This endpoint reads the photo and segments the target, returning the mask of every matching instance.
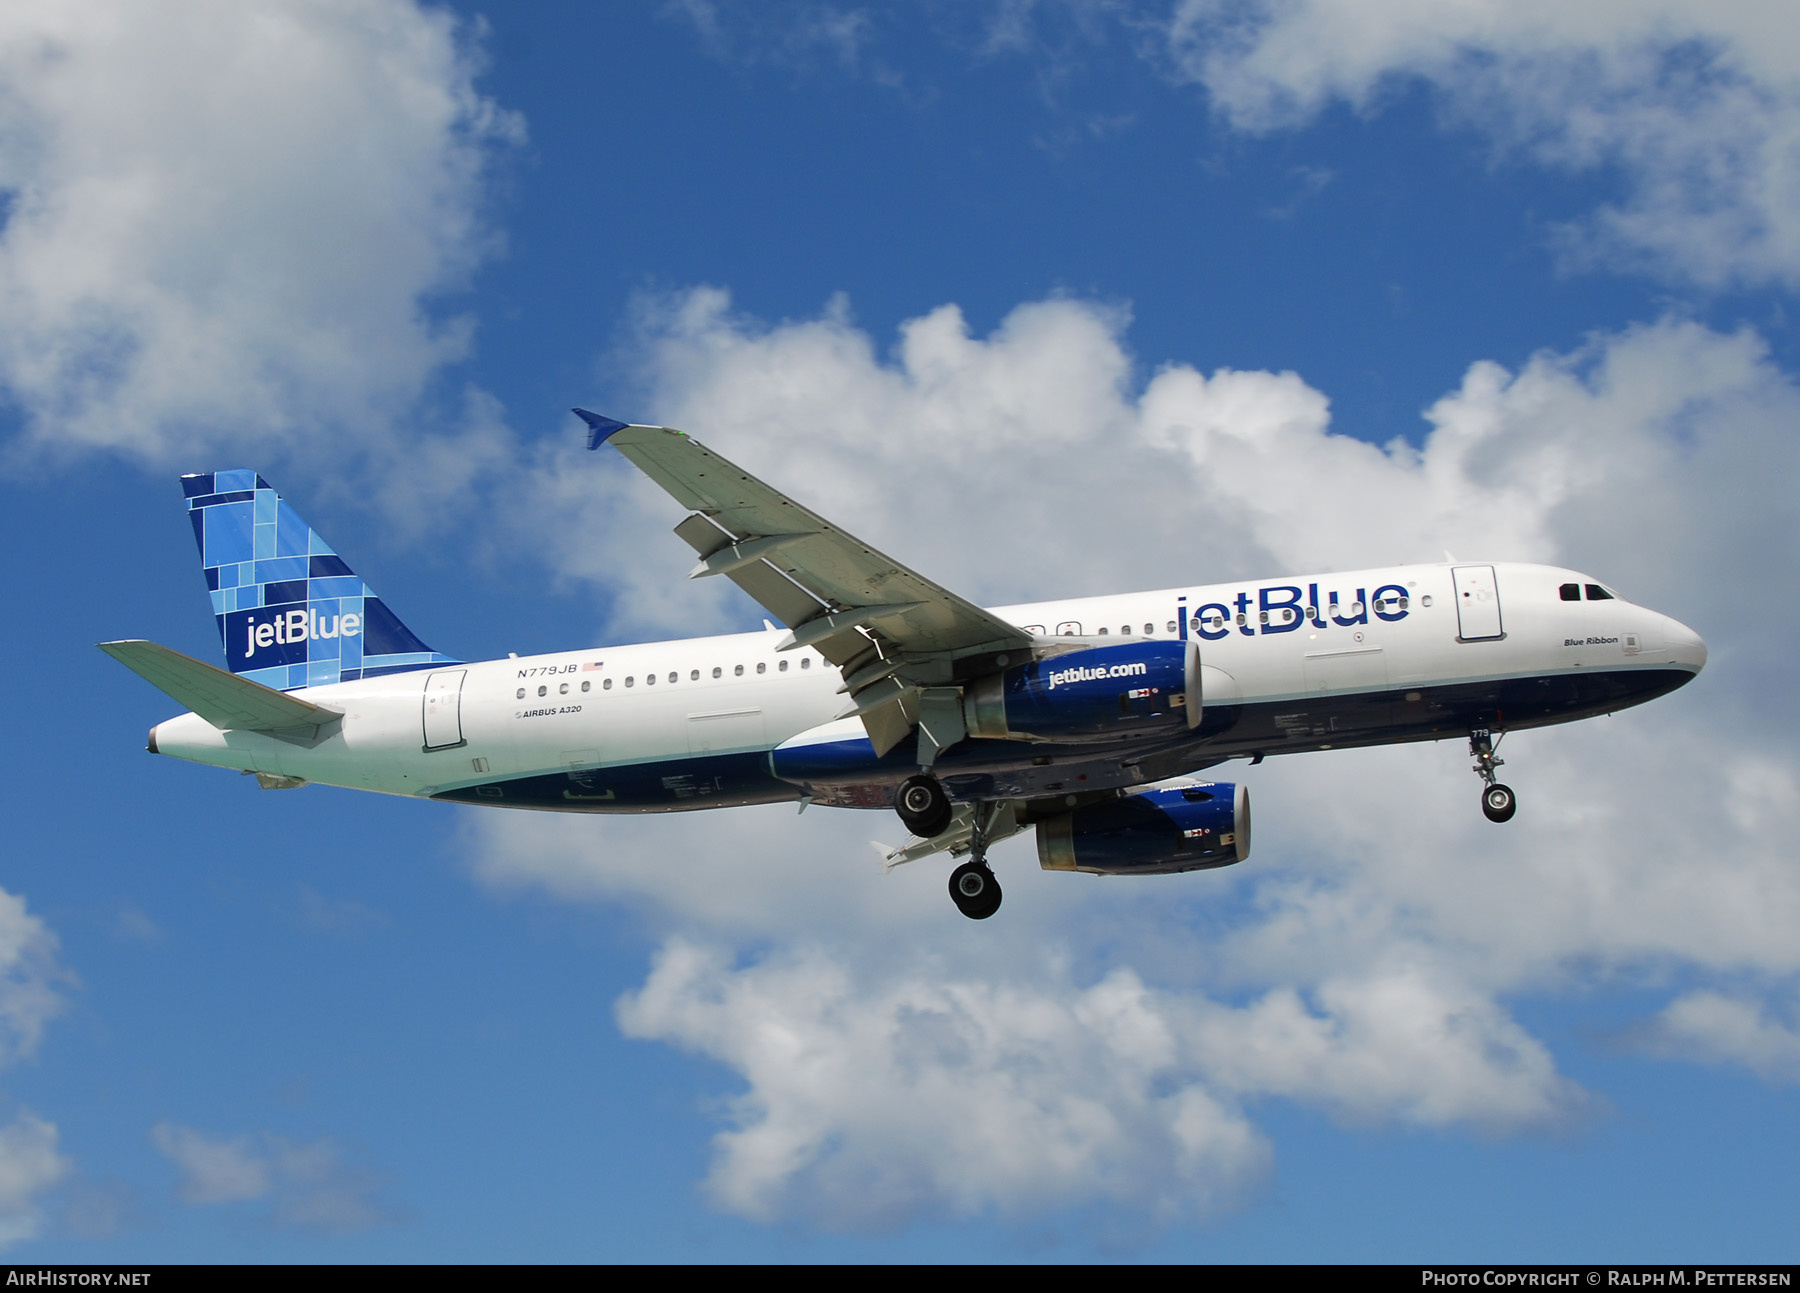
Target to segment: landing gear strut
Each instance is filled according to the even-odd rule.
[[[999,803],[979,803],[975,809],[969,859],[953,871],[949,883],[950,896],[961,913],[972,919],[983,920],[993,915],[1001,905],[1002,891],[986,860],[987,834],[1000,808]]]
[[[1516,812],[1517,800],[1511,788],[1498,782],[1495,769],[1505,764],[1495,757],[1495,741],[1489,729],[1477,728],[1470,732],[1470,752],[1475,761],[1472,769],[1485,781],[1482,796],[1482,811],[1491,822],[1500,823],[1510,820]]]
[[[949,826],[954,808],[940,782],[931,775],[921,774],[907,778],[901,785],[895,799],[896,811],[907,829],[920,838],[929,839],[941,834]]]

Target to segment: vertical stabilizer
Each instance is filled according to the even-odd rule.
[[[255,471],[242,469],[182,476],[182,483],[230,671],[283,691],[456,662],[420,641],[354,572]]]

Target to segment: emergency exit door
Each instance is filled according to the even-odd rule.
[[[465,744],[460,722],[460,697],[467,670],[449,670],[431,673],[426,679],[423,704],[423,732],[424,748],[426,752],[457,747]]]
[[[1504,633],[1494,567],[1490,565],[1454,567],[1453,574],[1458,613],[1459,641],[1493,640],[1503,637]]]

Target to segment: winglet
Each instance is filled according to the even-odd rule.
[[[588,450],[595,450],[610,436],[621,430],[626,429],[630,424],[610,419],[580,408],[573,408],[573,412],[585,422],[589,429]]]

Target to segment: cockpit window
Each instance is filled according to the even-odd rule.
[[[1589,583],[1585,586],[1587,599],[1591,601],[1602,600],[1613,600],[1613,595],[1598,584]]]
[[[1560,596],[1562,601],[1579,601],[1581,597],[1580,585],[1576,583],[1565,583],[1560,586]]]

